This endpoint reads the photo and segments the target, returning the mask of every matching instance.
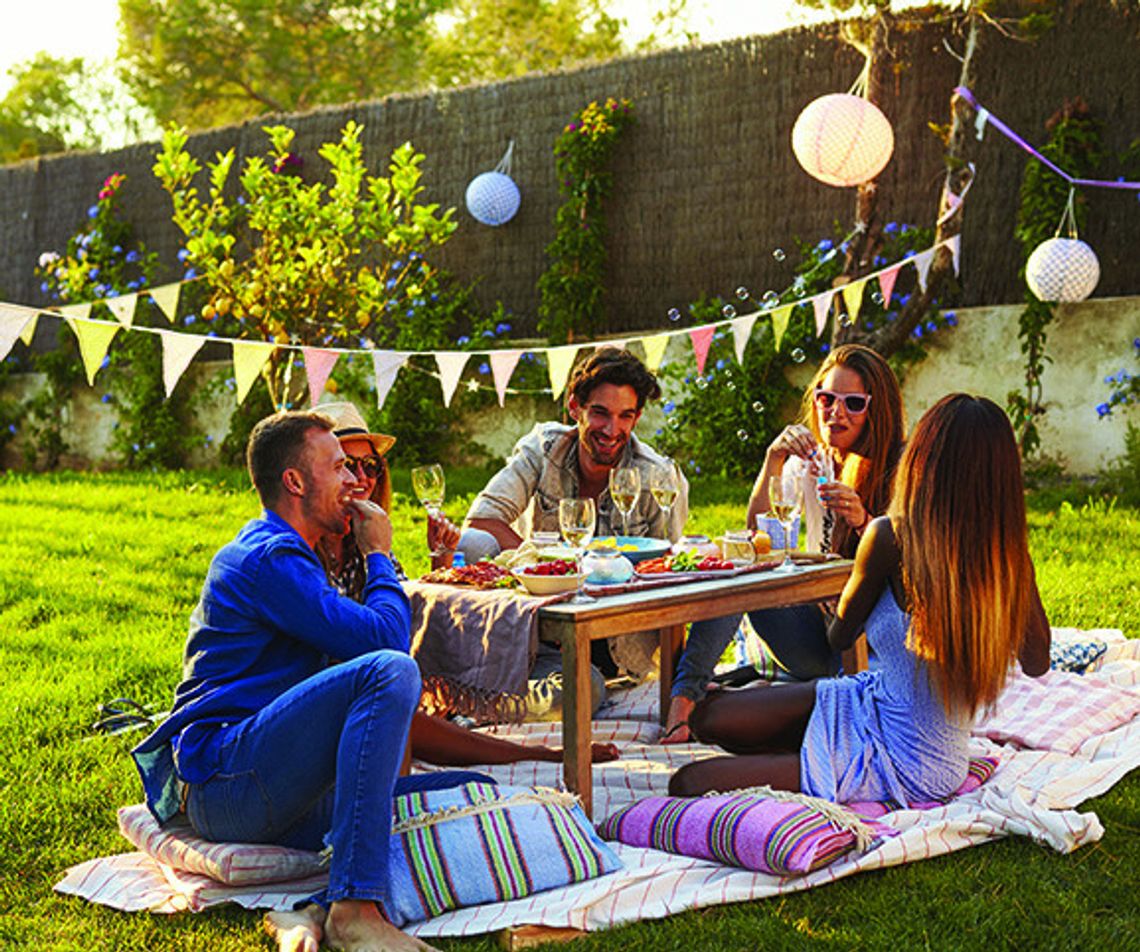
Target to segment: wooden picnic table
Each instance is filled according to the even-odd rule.
[[[563,722],[564,776],[567,787],[578,795],[588,816],[592,816],[590,645],[594,640],[657,629],[660,642],[660,702],[662,723],[667,715],[676,660],[681,648],[686,623],[762,609],[812,602],[835,597],[841,592],[854,564],[845,559],[798,566],[794,573],[758,572],[625,592],[598,598],[586,605],[562,602],[539,609],[539,638],[561,645],[563,664]],[[861,644],[843,655],[843,670],[851,673],[866,666],[865,648]]]

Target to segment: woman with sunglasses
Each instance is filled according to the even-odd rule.
[[[887,511],[892,476],[904,445],[905,418],[898,380],[886,361],[870,348],[852,344],[836,347],[823,362],[803,395],[800,421],[785,428],[769,446],[747,507],[747,525],[754,528],[757,516],[768,511],[769,482],[780,475],[790,458],[804,460],[803,520],[808,551],[833,552],[850,559],[869,520]],[[781,668],[798,681],[835,674],[838,656],[826,642],[826,616],[821,605],[805,605],[749,612],[749,621]],[[696,702],[704,696],[715,665],[741,623],[741,614],[693,624],[678,666],[663,743],[681,743],[689,741],[688,718]]]

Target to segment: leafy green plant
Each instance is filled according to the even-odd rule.
[[[603,104],[594,100],[577,113],[556,139],[554,150],[560,194],[565,198],[555,217],[556,236],[545,250],[550,264],[539,280],[539,328],[552,342],[561,343],[592,336],[602,328],[605,267],[605,235],[604,200],[613,189],[613,176],[606,168],[622,132],[634,121],[631,101],[608,98]]]

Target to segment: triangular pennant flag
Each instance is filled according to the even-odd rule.
[[[853,325],[858,317],[861,308],[866,281],[865,277],[842,286],[841,291],[850,321]]]
[[[817,337],[822,337],[824,333],[833,296],[835,291],[828,291],[815,296],[811,299],[814,311],[815,325],[817,332]]]
[[[552,390],[552,398],[557,400],[563,392],[579,346],[574,344],[553,348],[547,350],[548,371]]]
[[[925,293],[928,275],[933,258],[933,248],[916,255],[910,259],[913,263],[916,269],[918,284],[922,292]]]
[[[59,308],[60,313],[66,318],[73,317],[83,319],[87,319],[90,315],[92,308],[91,302],[82,302],[84,303],[66,305]]]
[[[607,341],[602,341],[597,344],[597,349],[600,349],[610,347],[620,350],[626,349],[627,345],[627,341],[623,340],[605,340]]]
[[[132,327],[134,313],[138,296],[136,292],[111,298],[107,298],[103,302],[112,312],[121,325],[127,328]]]
[[[180,333],[164,330],[158,330],[162,344],[163,364],[163,377],[166,395],[169,399],[178,381],[207,339],[201,335]]]
[[[277,346],[273,342],[246,340],[231,340],[237,405],[240,405],[246,397],[251,387]]]
[[[771,312],[771,319],[774,338],[775,349],[778,351],[789,322],[791,313],[795,306],[795,303],[789,303]]]
[[[26,346],[31,347],[34,336],[38,323],[39,313],[35,312],[30,318],[19,335],[20,338]]]
[[[399,371],[409,356],[407,352],[387,351],[372,351],[372,358],[375,384],[377,391],[377,409],[382,408],[394,384]]]
[[[498,396],[499,405],[503,407],[505,400],[505,393],[511,376],[523,352],[522,350],[497,350],[490,353],[489,358],[495,389]]]
[[[82,321],[66,318],[77,338],[89,385],[93,385],[95,376],[100,367],[115,333],[120,329],[120,325],[114,322],[94,320]]]
[[[708,352],[716,329],[716,325],[704,325],[689,330],[689,334],[692,344],[697,365],[698,374],[703,374]]]
[[[36,312],[14,305],[0,304],[0,360],[4,359],[14,345],[15,341],[21,337],[22,332],[29,321],[34,318]]]
[[[305,370],[309,388],[310,405],[316,408],[332,370],[339,357],[339,352],[319,348],[303,347],[301,349],[304,358]]]
[[[667,333],[663,333],[639,339],[645,352],[645,365],[652,372],[656,373],[660,366],[671,335]]]
[[[736,358],[739,364],[743,364],[744,352],[759,314],[755,313],[734,319],[731,323],[734,340]]]
[[[150,289],[148,293],[170,323],[175,322],[182,283],[174,283]]]
[[[954,272],[956,276],[960,273],[960,257],[961,235],[960,233],[951,237],[947,243],[951,253]]]
[[[892,299],[893,291],[901,264],[887,269],[879,274],[878,278],[884,301],[883,307],[889,307]]]
[[[470,356],[470,352],[464,351],[445,351],[434,353],[436,362],[439,369],[445,407],[449,407],[463,370]]]

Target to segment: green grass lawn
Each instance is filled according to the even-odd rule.
[[[126,751],[141,735],[99,736],[88,730],[100,702],[123,694],[165,710],[175,687],[186,624],[209,559],[259,507],[242,473],[0,475],[0,752],[0,949],[75,950],[209,950],[215,952],[273,948],[257,929],[258,915],[233,909],[178,916],[127,915],[58,896],[50,889],[67,865],[129,848],[115,828],[115,808],[140,799],[139,783]],[[1066,857],[1024,839],[1009,839],[923,862],[860,876],[789,897],[694,912],[593,935],[572,948],[671,950],[827,947],[838,949],[1140,949],[1140,929],[1134,924],[1140,869],[1140,777],[1134,774],[1082,809],[1096,810],[1107,830],[1102,841]],[[1054,625],[1121,627],[1129,637],[1140,637],[1140,512],[1099,501],[1077,508],[1065,502],[1053,510],[1030,502],[1031,543],[1045,604]],[[715,534],[740,521],[746,486],[710,480],[695,485],[690,530]],[[396,478],[397,550],[410,574],[425,570],[422,512],[410,497],[406,471]],[[448,512],[459,518],[485,473],[450,472]],[[489,939],[439,942],[444,949],[495,949]]]

